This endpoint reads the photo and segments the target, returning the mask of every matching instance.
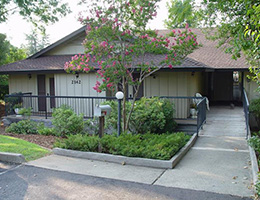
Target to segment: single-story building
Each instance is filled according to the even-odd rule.
[[[59,96],[59,98],[48,98],[38,97],[35,103],[31,97],[28,104],[35,112],[45,111],[51,114],[52,108],[57,107],[65,103],[71,106],[76,105],[74,109],[78,112],[82,112],[86,115],[93,115],[93,109],[86,106],[98,103],[92,99],[73,99],[73,97],[105,97],[109,95],[104,92],[98,93],[92,88],[95,84],[97,79],[95,73],[91,73],[69,74],[64,71],[64,64],[72,58],[75,54],[84,53],[82,42],[85,38],[85,26],[45,48],[24,60],[9,64],[0,66],[0,74],[9,74],[9,93],[21,92],[27,94],[39,96]],[[244,57],[235,60],[231,59],[231,55],[224,53],[223,50],[216,48],[217,42],[207,40],[200,29],[191,29],[197,35],[197,39],[203,46],[196,50],[185,58],[184,62],[180,66],[176,66],[172,69],[162,69],[145,80],[140,90],[139,96],[181,96],[183,97],[194,96],[197,92],[209,98],[210,103],[223,103],[241,102],[241,94],[244,87],[250,100],[257,97],[257,93],[253,91],[257,88],[257,84],[247,79],[248,71],[248,66]],[[189,116],[189,103],[186,102],[184,107],[180,108],[181,102],[175,101],[177,113],[181,119]],[[146,59],[158,60],[161,55],[152,55],[147,55]],[[129,87],[128,93],[128,97],[133,97],[133,88]],[[158,34],[166,34],[168,30],[161,30]]]

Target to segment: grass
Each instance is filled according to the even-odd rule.
[[[37,159],[46,155],[50,153],[51,152],[35,144],[19,139],[7,136],[0,135],[0,152],[1,152],[19,153],[25,156],[26,161],[29,161]]]

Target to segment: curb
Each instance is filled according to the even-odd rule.
[[[249,146],[249,150],[251,163],[252,171],[253,181],[254,185],[256,184],[258,180],[258,176],[259,168],[256,155],[255,151],[252,147],[248,145]],[[251,132],[249,129],[249,138],[251,138]]]
[[[186,145],[175,155],[169,160],[163,160],[151,159],[143,158],[129,157],[117,155],[113,155],[104,153],[88,152],[77,151],[58,148],[53,148],[53,153],[57,155],[73,157],[86,159],[104,161],[112,162],[116,163],[133,165],[137,166],[150,167],[157,168],[170,169],[174,168],[194,144],[197,138],[197,133],[194,133],[193,135]]]
[[[20,164],[26,162],[24,156],[21,154],[12,153],[0,152],[0,161],[13,163]]]

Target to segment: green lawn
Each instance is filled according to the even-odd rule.
[[[51,152],[35,144],[19,139],[7,136],[0,135],[0,152],[5,152],[18,153],[23,154],[26,160],[27,161],[34,160],[44,156],[50,153]]]

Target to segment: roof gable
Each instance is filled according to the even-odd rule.
[[[84,52],[84,48],[81,44],[85,36],[85,27],[83,27],[45,48],[24,60],[9,64],[1,66],[0,69],[0,73],[18,72],[41,71],[64,71],[63,67],[64,67],[65,62],[69,61],[73,55]],[[179,66],[175,66],[175,68],[184,69],[213,69],[228,70],[247,70],[248,68],[245,57],[243,56],[237,60],[233,60],[230,54],[226,54],[220,48],[216,48],[218,42],[214,41],[206,40],[205,36],[200,29],[191,29],[197,35],[197,39],[203,46],[197,49],[192,53],[186,57],[183,63]],[[145,58],[148,62],[152,60],[157,64],[165,56],[159,55],[147,54]],[[158,34],[164,35],[170,32],[169,30],[160,30]]]

